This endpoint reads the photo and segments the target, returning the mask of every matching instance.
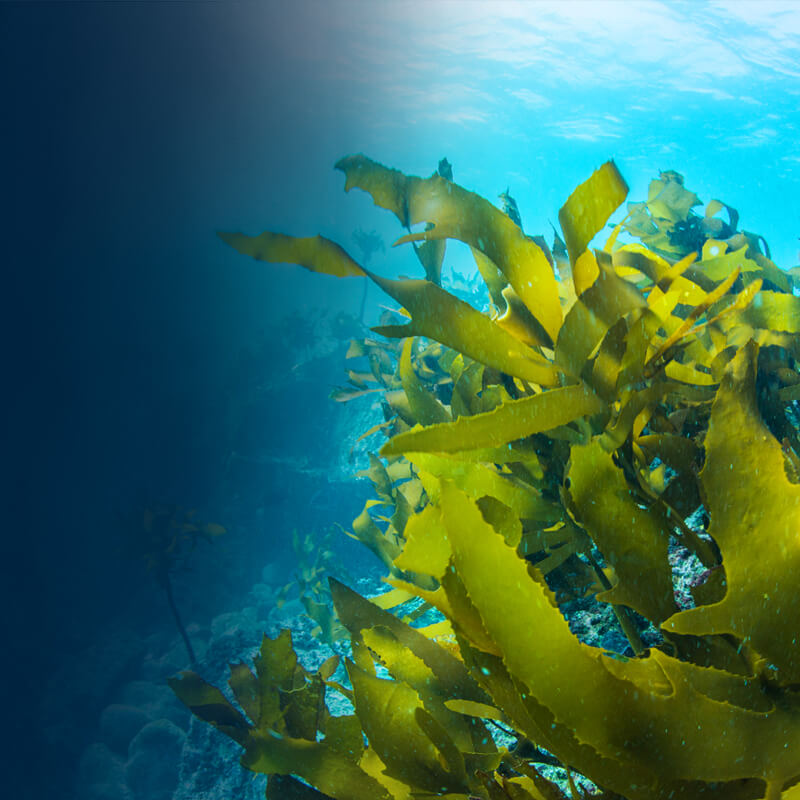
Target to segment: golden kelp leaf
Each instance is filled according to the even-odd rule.
[[[599,275],[599,269],[596,258],[592,252],[584,250],[577,258],[573,267],[573,279],[575,292],[578,297],[594,283]]]
[[[627,213],[626,217],[627,221],[624,226],[626,231],[635,237],[643,239],[646,237],[656,234],[658,230],[648,211],[646,202],[627,202]]]
[[[795,334],[800,333],[800,298],[792,295],[769,291],[761,291],[747,309],[730,317],[721,324],[726,331],[734,330],[742,324],[773,332],[785,332]]]
[[[376,382],[375,376],[370,372],[357,372],[353,370],[347,370],[349,382],[359,389],[363,389],[366,388],[368,383]]]
[[[557,756],[559,760],[588,775],[608,790],[614,790],[630,800],[670,800],[669,791],[657,792],[661,786],[651,771],[623,759],[604,757],[588,744],[578,740],[568,726],[558,723],[550,710],[539,702],[526,686],[510,675],[502,660],[472,648],[466,642],[461,645],[466,659],[496,703],[512,721],[515,730],[523,732],[528,738]],[[702,797],[717,800],[733,800],[728,793],[718,793],[713,795],[703,794]],[[517,767],[523,773],[527,762],[522,761]],[[752,795],[744,796],[738,800],[752,800]],[[548,800],[562,800],[557,796],[548,796]],[[694,796],[686,794],[686,800]]]
[[[268,774],[296,775],[302,778],[322,792],[337,800],[393,800],[388,791],[349,758],[338,752],[325,742],[315,742],[287,737],[277,738],[267,731],[255,731],[249,739],[242,760],[242,765],[253,771]]]
[[[478,498],[477,503],[484,518],[496,531],[502,535],[509,546],[518,547],[522,538],[523,528],[519,516],[506,505],[492,496],[486,495]]]
[[[455,238],[483,252],[505,276],[521,299],[554,341],[561,323],[561,312],[556,281],[546,256],[533,240],[529,239],[511,219],[483,198],[439,176],[423,179],[391,170],[361,155],[342,158],[335,166],[346,174],[346,191],[355,186],[369,192],[377,205],[392,210],[405,227],[421,222],[434,223],[433,229],[403,237],[396,244],[413,241]]]
[[[443,240],[424,241],[421,245],[415,246],[415,251],[418,258],[424,269],[426,279],[438,285],[441,283],[441,271],[447,243]]]
[[[417,707],[414,713],[416,723],[434,745],[439,754],[439,762],[444,764],[454,783],[468,790],[469,782],[464,757],[451,736],[453,727],[458,724],[453,721],[461,719],[453,714],[448,714],[448,726],[443,725],[425,708]],[[467,749],[472,744],[467,741],[463,746]],[[470,772],[470,777],[474,777],[474,772]],[[499,755],[496,762],[500,760]]]
[[[729,633],[748,643],[778,668],[777,677],[785,683],[800,683],[800,654],[796,642],[800,625],[800,593],[797,576],[800,571],[800,487],[787,480],[781,446],[760,419],[755,392],[757,346],[751,344],[742,349],[730,364],[713,406],[709,431],[705,438],[706,457],[701,476],[711,520],[709,532],[721,549],[727,578],[727,593],[719,603],[680,612],[664,623],[665,630],[694,634]]]
[[[506,476],[499,474],[495,468],[487,465],[460,461],[456,458],[419,452],[410,452],[408,458],[414,466],[434,475],[438,478],[450,480],[461,489],[476,500],[485,496],[493,497],[515,512],[518,518],[526,519],[535,518],[546,512],[553,512],[553,504],[543,499],[539,492],[529,486],[525,486]]]
[[[353,686],[356,712],[369,743],[386,766],[386,775],[403,781],[413,788],[436,793],[447,791],[459,792],[467,789],[462,780],[448,773],[439,759],[439,751],[417,722],[415,711],[423,707],[418,694],[406,684],[399,681],[382,679],[369,675],[348,661],[348,673]]]
[[[383,387],[378,387],[361,390],[340,387],[331,391],[329,398],[337,402],[348,402],[349,400],[369,394],[381,391]]]
[[[510,401],[490,412],[468,417],[462,417],[452,422],[409,431],[398,435],[385,444],[381,451],[381,455],[396,455],[408,452],[454,452],[499,446],[530,435],[548,430],[585,416],[590,416],[603,410],[605,405],[586,385],[574,385],[551,390],[517,400]]]
[[[377,495],[387,503],[391,503],[393,499],[393,493],[392,480],[385,466],[377,456],[373,453],[369,453],[369,459],[370,465],[368,469],[357,474],[357,477],[368,477],[373,484]]]
[[[703,301],[694,307],[681,324],[657,349],[648,360],[648,365],[656,362],[658,358],[664,354],[684,337],[690,334],[693,326],[698,319],[733,286],[740,273],[737,267],[732,274],[705,297]],[[748,287],[739,294],[744,295],[748,304],[752,298],[752,290]],[[756,293],[760,287],[760,282],[752,287]]]
[[[482,392],[484,372],[483,366],[474,362],[466,363],[460,353],[453,361],[451,367],[451,373],[453,380],[453,391],[451,397],[451,412],[454,419],[465,416],[470,416],[483,412],[481,401],[478,395]]]
[[[486,462],[500,465],[512,462],[519,462],[525,465],[528,470],[535,471],[537,477],[541,478],[543,474],[535,451],[530,441],[524,441],[509,445],[503,445],[496,447],[458,451],[457,456],[458,460],[479,463]]]
[[[330,716],[327,720],[325,726],[325,741],[333,750],[346,756],[357,762],[363,753],[364,747],[362,729],[357,717],[353,715],[342,715],[340,716]]]
[[[418,509],[424,503],[424,499],[423,495],[424,489],[420,480],[416,477],[401,484],[397,487],[397,491],[403,496],[408,506],[412,509]]]
[[[374,604],[378,607],[385,610],[391,609],[403,604],[416,597],[415,593],[404,590],[393,589],[386,592],[370,597],[370,602]]]
[[[624,200],[628,192],[628,187],[613,161],[608,161],[599,168],[585,181],[575,189],[559,212],[559,220],[569,252],[570,262],[574,265],[594,237],[604,226],[611,215]]]
[[[359,762],[359,766],[368,774],[376,780],[390,793],[392,800],[414,800],[412,793],[412,789],[404,782],[393,778],[386,774],[385,770],[385,766],[373,748],[368,745],[365,749]]]
[[[654,217],[664,219],[674,223],[684,220],[688,217],[690,209],[702,203],[696,194],[684,188],[682,176],[669,171],[661,173],[661,178],[652,180],[648,189],[647,208]]]
[[[760,269],[760,276],[766,281],[768,281],[781,292],[792,294],[792,282],[787,272],[777,266],[767,257],[758,252],[750,252],[753,259],[758,265]]]
[[[398,170],[380,165],[362,154],[343,157],[335,164],[335,168],[343,172],[346,178],[344,190],[348,192],[353,187],[359,188],[371,195],[376,206],[392,211],[404,227],[411,227],[412,219],[408,205],[409,195],[414,195],[414,186],[419,183],[425,183],[425,179],[414,176],[407,176]],[[432,181],[438,177],[439,181],[446,180],[438,176],[432,176]],[[418,222],[431,220],[415,220]]]
[[[599,264],[600,272],[596,282],[580,296],[567,315],[558,337],[555,352],[555,362],[566,370],[568,374],[576,376],[580,374],[590,356],[611,327],[630,312],[646,308],[646,301],[636,288],[618,276],[603,264]]]
[[[666,376],[674,380],[695,385],[704,385],[708,386],[716,384],[717,382],[714,376],[696,369],[690,364],[682,364],[673,360],[666,365],[665,372]]]
[[[531,347],[542,346],[548,347],[551,343],[549,337],[538,322],[533,316],[511,286],[507,286],[502,292],[502,297],[505,304],[505,312],[495,319],[496,323],[525,344]]]
[[[332,597],[340,620],[350,631],[354,641],[359,641],[362,630],[379,626],[387,629],[400,642],[427,665],[442,685],[448,686],[452,696],[488,703],[488,697],[476,684],[462,663],[449,652],[417,630],[404,623],[390,613],[379,608],[331,577],[330,584]]]
[[[627,224],[634,211],[629,209],[624,217],[619,222],[615,224],[611,233],[602,249],[608,253],[612,253],[617,246],[617,241],[621,232],[626,229]]]
[[[501,721],[505,721],[505,715],[499,710],[493,706],[488,704],[465,700],[455,699],[446,700],[444,705],[453,712],[469,716],[479,717]]]
[[[760,271],[758,264],[754,261],[746,257],[747,246],[746,245],[735,251],[727,252],[727,244],[713,240],[707,240],[703,247],[703,260],[697,265],[707,277],[715,281],[721,281],[725,279],[737,268],[743,273]]]
[[[672,574],[668,559],[669,530],[660,519],[636,504],[622,472],[614,463],[611,455],[596,440],[583,447],[572,447],[568,477],[570,484],[568,493],[579,520],[613,568],[620,582],[598,598],[606,602],[627,605],[657,623],[669,617],[676,609],[673,597]]]
[[[617,385],[619,373],[626,350],[626,340],[629,332],[627,319],[623,318],[612,326],[604,338],[595,358],[589,382],[593,389],[605,400],[611,404],[618,400]]]
[[[479,362],[520,378],[544,385],[558,384],[558,371],[547,360],[468,304],[429,282],[415,280],[395,281],[371,275],[373,280],[411,313],[412,322],[406,325],[379,326],[374,331],[392,337],[422,335],[435,340]]]
[[[384,533],[372,519],[368,510],[371,505],[368,501],[361,513],[353,522],[353,534],[347,533],[350,537],[362,542],[383,562],[386,567],[391,568],[392,561],[400,553],[400,547],[393,537]]]
[[[800,713],[778,707],[766,714],[709,699],[692,686],[699,668],[652,649],[648,658],[614,663],[613,671],[606,666],[612,662],[571,635],[566,621],[541,584],[531,578],[527,565],[482,519],[477,507],[455,488],[443,488],[441,506],[453,549],[456,572],[511,675],[527,687],[531,699],[549,708],[556,722],[607,760],[619,761],[616,786],[624,787],[631,768],[643,769],[668,782],[680,779],[709,781],[760,778],[776,783],[800,775]],[[647,683],[655,674],[663,674],[656,687]],[[747,691],[748,679],[738,676],[743,691]],[[504,711],[508,710],[495,693],[494,702]],[[735,680],[737,676],[724,675],[726,680]],[[750,686],[749,691],[759,693],[758,687]]]
[[[445,702],[451,695],[451,687],[441,683],[433,672],[422,660],[406,647],[384,626],[362,630],[363,640],[378,661],[383,664],[393,678],[407,685],[416,692],[425,710],[447,729],[449,742],[440,738],[437,734],[435,726],[428,726],[425,720],[417,717],[417,721],[439,750],[452,749],[453,744],[457,745],[456,753],[460,750],[468,751],[472,749],[472,736],[476,725],[480,727],[482,735],[489,738],[489,734],[478,720],[467,720],[446,708]],[[451,771],[464,781],[463,758],[456,754],[453,758],[446,757]]]
[[[319,675],[311,675],[301,686],[284,695],[283,721],[285,725],[285,732],[289,737],[311,741],[316,741],[317,733],[322,726],[323,719],[327,711],[324,700],[325,687]],[[263,725],[258,727],[263,730]]]
[[[505,301],[502,294],[504,289],[508,286],[508,282],[503,274],[491,260],[478,249],[474,248],[470,248],[478,269],[486,284],[492,301],[498,310],[502,311]]]
[[[275,263],[294,263],[316,272],[320,272],[338,277],[365,276],[365,270],[356,263],[343,248],[334,242],[319,235],[312,237],[300,238],[277,233],[265,232],[257,236],[249,236],[239,233],[217,232],[220,238],[239,252],[257,260]]]
[[[179,700],[191,710],[193,714],[212,725],[238,743],[244,745],[249,738],[252,727],[247,720],[216,687],[208,683],[195,673],[190,671],[183,671],[178,678],[168,678],[168,684]]]
[[[509,778],[502,776],[502,786],[503,794],[499,795],[503,800],[507,797],[511,800],[566,800],[567,796],[560,791],[555,783],[551,783],[551,792],[545,793],[536,785],[533,779],[527,776]],[[572,794],[573,798],[577,796],[577,789]]]
[[[430,576],[438,580],[447,568],[451,556],[451,552],[438,508],[432,505],[428,505],[408,520],[404,534],[406,540],[402,551],[394,563],[397,568],[406,571]]]
[[[404,459],[397,459],[388,462],[385,468],[386,473],[392,482],[393,484],[399,481],[403,481],[412,478],[411,466]]]
[[[237,663],[229,665],[230,675],[228,683],[238,703],[251,721],[258,723],[261,710],[259,700],[259,685],[256,677],[245,663]]]
[[[800,783],[796,783],[793,787],[782,792],[780,796],[780,800],[800,800]]]
[[[450,415],[435,396],[425,388],[415,373],[411,358],[415,340],[410,337],[405,340],[398,367],[401,382],[416,422],[425,425],[450,421]]]

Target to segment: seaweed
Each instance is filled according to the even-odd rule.
[[[172,585],[172,576],[179,568],[185,568],[192,552],[200,541],[210,541],[226,532],[225,528],[217,523],[201,522],[195,519],[196,510],[187,511],[177,506],[152,504],[137,509],[125,515],[120,515],[119,519],[124,538],[124,547],[129,556],[142,559],[158,585],[164,590],[172,616],[184,643],[191,665],[197,665],[197,659],[177,606]]]
[[[347,189],[363,189],[406,228],[424,222],[425,230],[402,236],[396,244],[460,240],[471,247],[492,302],[487,312],[457,297],[426,271],[427,280],[391,280],[371,272],[330,239],[220,233],[223,241],[256,260],[295,264],[336,277],[366,276],[398,303],[405,325],[386,319],[374,331],[390,340],[353,342],[350,355],[369,359],[370,372],[350,375],[353,391],[369,386],[384,397],[386,441],[366,472],[377,493],[354,523],[352,533],[382,559],[392,591],[372,602],[331,579],[333,603],[353,646],[346,667],[349,685],[332,679],[333,665],[313,675],[297,668],[288,633],[264,642],[255,671],[232,664],[230,686],[238,706],[191,672],[171,682],[176,693],[195,713],[242,744],[244,767],[271,775],[267,797],[395,798],[428,797],[540,800],[566,797],[538,768],[549,760],[563,764],[572,797],[580,796],[572,775],[584,775],[606,796],[631,800],[800,797],[800,659],[795,638],[800,627],[798,437],[800,299],[793,295],[794,279],[771,262],[763,239],[737,231],[739,213],[716,200],[708,204],[702,219],[691,210],[700,203],[677,172],[660,173],[645,204],[632,205],[602,246],[589,247],[627,197],[627,186],[613,162],[607,162],[575,190],[562,208],[552,250],[500,210],[439,172],[426,179],[405,175],[359,155],[340,160]],[[629,646],[626,656],[583,642],[570,631],[564,604],[578,596],[612,608]],[[704,565],[704,582],[694,588],[695,608],[679,608],[668,556],[672,537]],[[325,691],[345,693],[354,704],[354,715],[331,718],[324,705]],[[397,609],[414,596],[439,613],[432,623]],[[657,644],[645,648],[643,625],[658,626]]]

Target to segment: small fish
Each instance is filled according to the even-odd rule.
[[[498,196],[501,201],[503,212],[516,224],[522,229],[522,222],[517,204],[514,198],[509,195],[509,188]]]

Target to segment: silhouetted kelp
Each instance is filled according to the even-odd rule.
[[[197,659],[177,606],[172,585],[172,575],[181,568],[185,568],[191,555],[200,540],[209,541],[225,533],[225,528],[217,523],[202,522],[197,520],[195,510],[186,511],[177,506],[152,504],[137,509],[119,518],[124,538],[124,549],[129,556],[142,559],[158,585],[164,590],[173,618],[184,643],[190,662],[196,666]]]
[[[793,279],[761,253],[762,238],[737,231],[737,212],[713,200],[700,218],[690,210],[699,202],[677,173],[661,173],[644,204],[632,204],[601,249],[587,248],[629,191],[612,161],[575,190],[558,214],[564,241],[528,237],[509,216],[439,173],[427,179],[404,175],[359,155],[340,160],[347,190],[360,187],[410,231],[398,241],[428,244],[454,238],[470,245],[493,305],[487,315],[439,286],[439,273],[426,267],[427,280],[390,280],[365,269],[330,239],[220,233],[225,243],[258,260],[295,263],[336,277],[368,276],[400,305],[407,324],[385,321],[374,332],[405,343],[354,342],[350,355],[368,357],[369,371],[350,375],[354,393],[374,389],[384,396],[388,439],[367,470],[377,492],[352,529],[385,563],[394,590],[375,603],[332,581],[331,590],[339,620],[351,636],[353,657],[345,664],[352,689],[334,681],[335,660],[311,674],[297,665],[289,632],[265,640],[254,666],[231,665],[230,688],[238,706],[192,672],[171,683],[191,710],[242,745],[244,767],[271,775],[267,797],[384,800],[419,797],[549,800],[566,796],[540,773],[531,755],[546,749],[566,767],[573,798],[572,770],[591,778],[608,798],[798,799],[800,772],[800,583],[800,486],[795,402],[799,399],[800,300],[793,295]],[[623,659],[583,643],[571,633],[558,603],[587,594],[612,605],[636,656]],[[673,535],[707,568],[708,580],[694,589],[695,608],[678,610],[667,553]],[[414,628],[388,610],[411,596],[440,611],[441,621]],[[325,708],[325,691],[338,691],[353,700],[354,714],[333,718]],[[663,643],[645,650],[634,611],[661,628]],[[517,748],[498,747],[489,732],[496,723],[516,733]],[[700,507],[711,521],[706,531],[689,523]],[[640,242],[619,244],[623,229]]]

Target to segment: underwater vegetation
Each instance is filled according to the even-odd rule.
[[[172,616],[184,643],[190,662],[196,666],[197,659],[177,606],[172,585],[172,576],[177,570],[186,568],[192,552],[200,541],[210,541],[226,532],[225,528],[217,523],[202,522],[196,519],[196,511],[183,509],[175,505],[149,504],[119,517],[125,541],[124,546],[128,555],[143,560],[158,586],[164,590]]]
[[[328,579],[332,576],[338,575],[351,580],[350,576],[330,546],[330,541],[334,532],[332,528],[325,536],[317,537],[308,532],[301,536],[295,528],[292,534],[292,544],[297,566],[294,580],[281,587],[276,598],[276,607],[282,607],[291,593],[296,591],[308,617],[316,624],[311,631],[311,635],[331,643],[346,636],[347,632],[338,620],[331,607],[331,600]]]
[[[554,800],[568,796],[537,767],[546,756],[566,767],[571,797],[585,796],[573,779],[576,773],[591,779],[602,797],[634,800],[800,798],[800,456],[798,433],[800,303],[793,276],[772,263],[763,238],[739,230],[737,211],[714,199],[697,215],[698,198],[673,171],[653,180],[646,203],[631,203],[602,246],[589,247],[627,197],[628,187],[613,162],[604,164],[571,194],[559,212],[554,244],[523,234],[516,204],[503,200],[516,219],[454,182],[444,167],[428,178],[411,177],[357,154],[339,161],[348,189],[359,188],[396,216],[421,257],[426,279],[389,280],[359,264],[340,246],[326,238],[222,233],[223,242],[260,261],[294,263],[334,277],[368,277],[400,307],[372,331],[385,338],[353,341],[349,356],[365,360],[367,369],[350,371],[351,394],[374,390],[382,399],[386,440],[366,471],[376,490],[350,531],[382,560],[393,590],[371,601],[331,579],[332,604],[353,645],[343,680],[337,655],[312,673],[299,666],[288,631],[264,641],[253,665],[233,664],[226,692],[188,671],[170,684],[195,715],[241,744],[245,768],[269,775],[268,798]],[[568,600],[587,597],[611,607],[630,646],[626,655],[591,646],[572,634],[563,610]],[[437,249],[449,237],[470,246],[491,302],[486,313],[443,288]],[[677,542],[704,567],[690,608],[678,607],[669,555],[670,541]],[[332,717],[324,700],[333,691],[350,698],[354,713]],[[392,612],[413,597],[439,616]],[[658,644],[645,648],[641,633],[648,622],[659,631]],[[497,729],[511,733],[511,748],[495,742]]]

